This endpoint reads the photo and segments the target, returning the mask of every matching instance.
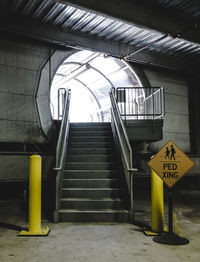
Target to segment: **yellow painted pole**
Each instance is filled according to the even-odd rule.
[[[42,160],[40,156],[36,155],[32,155],[30,158],[30,165],[29,184],[29,232],[41,232],[41,174]]]
[[[153,169],[151,169],[151,192],[152,210],[152,231],[158,233],[159,233],[163,232],[164,228],[164,201],[163,186],[163,182],[161,178],[155,173]]]
[[[19,233],[19,236],[44,236],[48,235],[49,231],[50,231],[48,227],[42,228],[41,227],[41,189],[42,179],[41,181],[42,173],[41,175],[42,169],[42,158],[38,155],[32,155],[30,158],[30,162],[29,181],[29,231],[24,231],[24,230]]]

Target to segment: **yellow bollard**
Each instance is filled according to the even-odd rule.
[[[164,228],[164,203],[163,186],[163,182],[159,176],[155,173],[153,169],[151,169],[151,193],[152,213],[152,226],[151,231],[145,228],[143,232],[148,236],[155,236],[160,234],[161,232],[166,231],[166,228]]]
[[[158,233],[159,233],[163,232],[164,228],[164,201],[163,186],[163,182],[161,178],[155,173],[153,169],[151,169],[151,188],[152,214],[152,231]]]
[[[49,231],[50,231],[48,227],[42,228],[41,227],[41,182],[42,158],[38,155],[32,155],[30,158],[30,164],[29,185],[29,230],[27,231],[22,230],[18,235],[19,236],[44,236],[48,235]]]

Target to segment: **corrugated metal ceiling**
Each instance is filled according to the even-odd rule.
[[[188,15],[186,16],[197,17],[200,15],[200,1],[198,0],[150,0],[156,3],[165,8],[169,9],[169,10],[177,13],[181,16]]]
[[[168,35],[164,38],[164,35],[158,32],[137,27],[124,22],[113,19],[81,9],[59,3],[52,0],[34,0],[30,1],[24,0],[12,0],[14,1],[0,0],[0,8],[9,14],[13,14],[28,17],[35,20],[39,23],[46,23],[53,26],[74,32],[82,33],[86,34],[90,37],[100,38],[106,41],[111,41],[130,46],[135,46],[139,48],[146,47],[146,49],[156,53],[158,52],[172,56],[178,56],[182,57],[189,56],[200,55],[200,45],[176,38],[175,39]],[[175,8],[181,10],[193,16],[197,14],[199,11],[196,7],[196,5],[192,5],[191,1],[187,0],[182,1],[178,0],[171,1],[165,0],[152,0],[167,8]]]

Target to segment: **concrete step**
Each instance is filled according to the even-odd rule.
[[[107,187],[114,188],[122,186],[120,184],[121,180],[117,179],[64,179],[63,182],[63,188],[98,188]]]
[[[66,159],[66,162],[103,162],[110,161],[108,162],[114,161],[114,157],[111,155],[71,155],[69,153]]]
[[[112,131],[107,129],[103,130],[105,129],[100,130],[97,128],[94,129],[96,130],[90,129],[89,130],[85,128],[80,131],[78,130],[80,129],[72,129],[74,128],[70,129],[70,136],[71,136],[75,137],[74,136],[78,137],[85,136],[87,137],[90,136],[88,137],[99,136],[97,137],[102,136],[107,136],[112,137]]]
[[[74,123],[70,125],[70,134],[66,160],[65,165],[65,169],[63,172],[63,183],[61,193],[59,217],[59,221],[74,222],[127,222],[129,219],[129,214],[128,210],[124,209],[125,205],[123,200],[124,190],[118,164],[115,160],[114,149],[114,143],[112,135],[111,124],[109,123]]]
[[[74,129],[78,130],[83,129],[87,130],[85,129],[92,130],[103,130],[110,129],[111,131],[111,123],[89,123],[85,122],[87,123],[70,123],[70,130],[76,130]]]
[[[104,126],[111,126],[111,123],[109,122],[71,122],[70,125],[70,127],[79,126],[101,126],[99,127]]]
[[[116,188],[62,188],[61,197],[62,198],[101,198],[120,198],[123,192],[122,189]]]
[[[95,155],[111,155],[113,154],[113,150],[112,149],[102,148],[103,149],[99,148],[83,148],[85,149],[81,148],[68,148],[67,155]]]
[[[65,208],[72,209],[86,210],[97,209],[120,209],[124,208],[124,204],[122,200],[119,198],[104,198],[100,199],[82,198],[62,198],[60,201],[60,205],[61,209],[67,209]]]
[[[70,142],[69,140],[68,148],[83,148],[81,149],[86,148],[100,148],[104,149],[105,148],[109,149],[113,149],[113,143],[108,141],[104,142]]]
[[[92,137],[88,136],[69,136],[69,143],[72,142],[107,142],[112,141],[112,137],[110,136],[90,136]]]
[[[115,178],[117,179],[121,177],[118,170],[67,170],[63,171],[63,177],[66,178],[73,179],[80,178],[85,179],[85,178],[89,179],[102,178]]]
[[[116,170],[118,167],[118,165],[114,162],[67,162],[65,166],[64,170]]]
[[[110,209],[98,210],[86,210],[68,209],[63,209],[59,211],[59,219],[62,223],[62,221],[69,222],[128,222],[129,220],[129,214],[128,210],[123,209],[121,210]]]
[[[96,127],[88,126],[90,127],[84,126],[78,126],[80,127],[76,126],[78,127],[70,127],[70,134],[76,132],[96,132],[94,131],[101,132],[111,132],[112,130],[110,126],[102,126]]]

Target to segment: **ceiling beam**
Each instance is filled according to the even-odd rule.
[[[32,20],[26,18],[16,17],[12,16],[12,18],[8,17],[4,17],[0,16],[0,31],[22,36],[28,37],[34,39],[41,40],[54,45],[62,47],[71,47],[76,48],[82,50],[89,50],[106,54],[114,57],[121,58],[126,57],[128,54],[133,53],[138,50],[138,48],[124,45],[112,42],[89,36],[83,33],[72,32],[60,29],[57,27],[44,24],[40,24],[36,23]],[[128,59],[131,61],[146,64],[156,65],[161,67],[181,71],[186,71],[192,66],[188,64],[188,60],[182,58],[170,57],[166,55],[161,55],[142,50],[141,52],[137,52]]]
[[[184,20],[178,17],[171,14],[169,10],[164,8],[157,5],[151,1],[139,0],[100,0],[102,1],[94,0],[56,0],[59,2],[72,5],[90,11],[98,13],[102,15],[114,18],[143,28],[147,28],[153,30],[166,34],[170,34],[176,37],[190,41],[196,43],[200,43],[200,30],[191,22],[191,18],[187,20],[187,16]]]
[[[121,44],[110,42],[112,41],[105,41],[99,38],[89,36],[85,33],[74,32],[64,29],[63,31],[62,29],[52,25],[42,24],[36,23],[35,21],[28,18],[15,16],[10,17],[6,16],[0,16],[0,32],[7,32],[17,34],[35,39],[41,40],[49,43],[65,47],[71,47],[79,49],[87,49],[92,51],[96,51],[109,54],[116,57],[121,58],[129,54],[130,53],[135,52],[138,48],[132,46],[132,47]]]

